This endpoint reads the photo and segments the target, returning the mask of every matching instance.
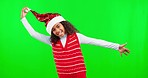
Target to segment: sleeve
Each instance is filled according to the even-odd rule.
[[[27,30],[31,36],[38,40],[47,44],[51,46],[50,37],[51,36],[47,36],[43,34],[36,32],[29,23],[26,18],[26,17],[22,18],[21,20],[24,26]]]
[[[80,44],[90,44],[98,46],[106,47],[107,48],[111,48],[117,50],[119,49],[119,44],[110,42],[104,40],[92,38],[85,36],[79,33],[77,33],[77,34]]]

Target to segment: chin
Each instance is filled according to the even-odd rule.
[[[62,35],[58,37],[63,37],[65,35]]]
[[[62,37],[66,34],[62,33],[61,35],[57,35],[55,36]]]
[[[59,36],[61,37],[65,36],[63,35]]]

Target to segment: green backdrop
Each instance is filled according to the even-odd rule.
[[[58,78],[53,58],[52,51],[51,47],[31,37],[24,27],[20,19],[21,9],[26,6],[27,6],[36,11],[40,13],[52,12],[56,12],[60,13],[63,17],[69,21],[83,34],[90,37],[101,39],[121,44],[128,43],[126,47],[130,49],[131,53],[127,56],[120,57],[119,52],[115,50],[97,46],[83,44],[81,45],[82,51],[84,56],[87,69],[87,78],[148,78],[148,58],[147,56],[148,52],[147,48],[148,48],[148,0],[2,0],[0,3],[0,78]],[[34,29],[39,32],[48,35],[45,29],[44,23],[37,21],[35,17],[29,12],[26,17]]]

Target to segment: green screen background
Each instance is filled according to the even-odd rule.
[[[90,37],[104,40],[121,44],[128,43],[126,47],[132,52],[127,56],[124,55],[121,57],[118,51],[98,46],[83,44],[81,46],[85,61],[87,69],[87,78],[148,78],[148,58],[147,56],[148,52],[147,47],[148,49],[148,1],[146,0],[2,0],[0,3],[0,78],[58,78],[52,53],[52,48],[46,44],[43,43],[31,37],[24,27],[20,19],[21,9],[26,6],[27,6],[36,11],[40,13],[52,12],[56,12],[60,13],[63,17],[69,21],[83,34]],[[45,29],[44,23],[37,21],[35,17],[29,12],[26,17],[34,29],[39,32],[48,35]]]

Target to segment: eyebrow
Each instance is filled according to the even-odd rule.
[[[60,25],[60,23],[56,24],[59,25]]]

